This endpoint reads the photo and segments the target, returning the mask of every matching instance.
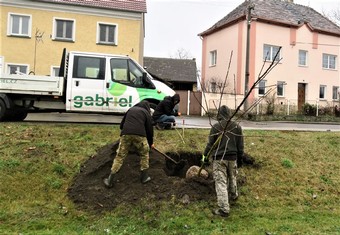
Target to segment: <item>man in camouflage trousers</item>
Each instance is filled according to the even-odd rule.
[[[147,171],[149,167],[149,150],[154,147],[153,142],[153,130],[151,113],[149,103],[146,101],[142,101],[127,111],[122,120],[120,126],[121,132],[121,136],[119,145],[116,156],[114,159],[109,177],[104,179],[105,186],[110,188],[113,187],[114,176],[120,169],[123,163],[126,156],[128,155],[129,151],[136,151],[141,158],[140,163],[140,168],[141,172],[140,177],[141,183],[148,183],[151,179],[148,175]]]
[[[218,208],[212,211],[214,215],[219,215],[225,217],[229,216],[230,210],[229,199],[234,200],[238,199],[237,180],[237,165],[241,166],[244,147],[242,128],[235,122],[230,120],[231,115],[230,110],[227,106],[224,105],[219,108],[217,116],[218,122],[211,127],[207,145],[202,158],[203,163],[209,162],[209,156],[213,157],[213,176],[215,183],[215,188],[217,196],[217,200]]]

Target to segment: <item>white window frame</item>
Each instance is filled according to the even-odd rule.
[[[209,65],[210,67],[215,66],[216,66],[217,62],[217,50],[212,50],[214,51],[210,51],[209,54]]]
[[[281,58],[282,49],[281,51],[280,48],[280,46],[271,45],[267,44],[264,44],[263,47],[263,61],[270,62],[272,62],[278,50],[280,50],[280,53],[278,55],[275,61],[279,61]]]
[[[339,86],[333,86],[332,91],[333,92],[332,96],[333,100],[339,100],[339,94],[340,96],[339,92],[340,94]]]
[[[60,70],[60,67],[58,66],[51,66],[50,75],[51,76],[58,77],[58,74],[55,74],[56,69]]]
[[[7,34],[8,36],[27,37],[31,37],[32,21],[32,15],[26,14],[21,14],[10,12],[9,11],[8,16]],[[13,17],[20,17],[19,21],[19,26],[18,33],[14,33],[13,30]],[[28,17],[29,19],[28,26],[27,27],[28,32],[26,33],[24,33],[22,32],[23,28],[23,23],[22,18],[24,17]]]
[[[337,56],[335,55],[324,53],[322,55],[322,68],[325,69],[335,70],[337,65]],[[334,65],[332,62],[333,62],[333,61],[330,59],[334,59]]]
[[[10,63],[6,63],[6,73],[9,74],[10,74],[10,68],[13,67],[26,67],[26,73],[21,72],[17,70],[18,73],[14,73],[17,74],[28,74],[29,72],[29,64],[22,64]]]
[[[319,99],[321,100],[325,100],[326,98],[326,94],[327,86],[325,85],[320,85],[319,90]]]
[[[298,61],[299,66],[307,67],[308,65],[308,51],[306,50],[299,50]]]
[[[97,44],[112,45],[118,45],[118,24],[109,23],[101,22],[97,22],[97,35],[96,42]],[[100,38],[100,32],[101,34],[100,28],[101,30],[100,26],[106,26],[110,27],[110,26],[114,27],[114,35],[113,42],[107,41],[101,41]],[[106,35],[106,38],[108,38],[108,35]]]
[[[74,19],[64,18],[54,17],[53,20],[53,26],[52,39],[54,40],[63,41],[67,41],[74,42],[75,40],[75,39],[76,21]],[[73,23],[72,26],[72,38],[61,37],[57,37],[57,21],[71,21]]]
[[[5,59],[4,61],[4,56],[0,56],[0,74],[4,72],[4,63]]]
[[[277,84],[277,96],[280,97],[284,97],[285,95],[285,88],[284,90],[285,86],[286,83],[282,81],[278,81]],[[279,86],[282,86],[282,94],[279,94],[278,90],[279,92]]]
[[[266,80],[261,80],[258,84],[258,95],[261,96],[265,95],[266,93]],[[263,93],[261,92],[263,89]]]

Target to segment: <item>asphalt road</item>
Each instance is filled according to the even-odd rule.
[[[24,122],[43,122],[66,123],[85,123],[108,124],[119,124],[122,119],[122,115],[106,115],[90,114],[68,113],[32,113],[27,116]],[[303,131],[329,131],[336,132],[340,131],[340,123],[307,123],[285,122],[261,122],[241,121],[240,124],[244,130],[248,129],[265,130],[280,130]],[[207,117],[191,116],[181,116],[176,119],[177,128],[209,128],[217,121],[211,120]]]

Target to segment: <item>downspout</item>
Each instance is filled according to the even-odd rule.
[[[255,9],[254,8],[254,6],[249,0],[249,4],[247,8],[247,14],[246,18],[247,24],[247,33],[246,52],[246,58],[245,77],[244,96],[245,97],[247,96],[249,88],[249,74],[250,76],[249,67],[250,49],[250,37],[251,19],[251,10]],[[248,99],[246,99],[244,103],[244,111],[246,112],[248,109],[249,108]]]

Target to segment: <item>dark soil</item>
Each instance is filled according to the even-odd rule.
[[[68,190],[68,197],[81,209],[97,213],[114,209],[118,205],[123,203],[130,204],[138,204],[142,200],[163,201],[176,200],[181,203],[187,204],[194,201],[204,200],[211,201],[216,200],[214,185],[211,174],[207,180],[200,177],[196,177],[189,179],[184,178],[188,168],[193,165],[199,165],[198,157],[202,153],[180,153],[176,155],[169,153],[165,153],[176,161],[180,160],[185,161],[184,167],[176,164],[154,150],[150,151],[150,167],[148,172],[152,180],[145,184],[140,184],[140,158],[136,154],[132,153],[127,156],[121,169],[115,176],[114,187],[109,189],[104,186],[103,179],[109,175],[113,160],[115,156],[118,145],[118,141],[101,148],[94,156],[89,158],[81,167],[80,173],[74,179],[72,184]]]

